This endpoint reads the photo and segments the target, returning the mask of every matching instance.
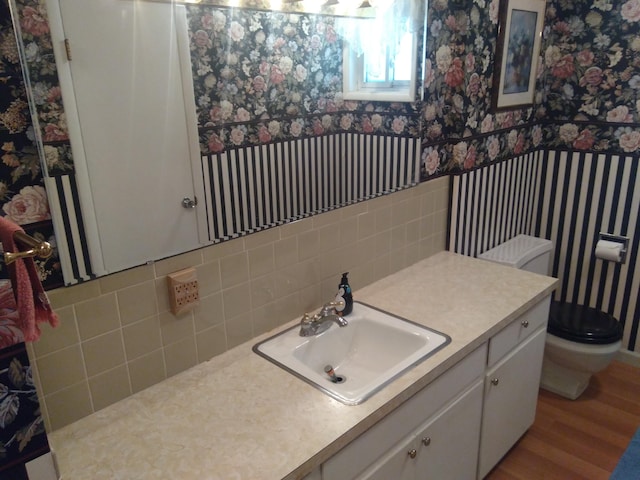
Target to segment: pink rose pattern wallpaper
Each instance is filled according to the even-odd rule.
[[[481,165],[516,156],[541,145],[543,135],[540,127],[532,125],[533,109],[494,113],[491,108],[491,92],[494,56],[498,27],[499,0],[429,0],[424,82],[424,99],[421,110],[422,120],[421,136],[423,145],[422,158],[422,180],[432,176],[472,169]]]
[[[56,69],[55,62],[44,1],[32,0],[16,1],[20,19],[20,27],[24,49],[25,60],[28,66],[31,83],[31,93],[36,107],[41,138],[44,145],[44,155],[49,175],[53,176],[73,172],[73,164],[68,136],[66,120]]]
[[[423,139],[423,178],[472,168],[541,147],[633,153],[640,145],[640,133],[637,128],[638,53],[640,49],[638,37],[638,0],[614,4],[611,0],[549,3],[538,73],[538,91],[534,108],[494,114],[489,107],[500,0],[435,0],[429,2],[424,78],[424,102],[400,104],[343,101],[340,94],[340,42],[331,17],[300,13],[282,13],[192,5],[188,6],[194,81],[203,153],[216,153],[228,148],[343,131],[419,136]],[[37,0],[20,0],[27,57],[38,66],[34,87],[41,111],[43,139],[56,148],[45,152],[49,169],[65,171],[72,168],[59,92],[57,87],[43,8]]]
[[[334,17],[306,13],[276,12],[190,5],[188,11],[193,75],[202,154],[217,153],[229,148],[343,132],[353,132],[417,137],[419,133],[419,104],[347,101],[342,99],[342,42],[334,27]]]
[[[7,2],[3,0],[0,4],[1,15],[0,46],[0,214],[22,226],[26,232],[38,239],[48,241],[55,247],[55,241],[47,197],[43,184],[39,158],[18,55],[18,50],[14,36]],[[59,99],[59,89],[55,72],[50,65],[42,70],[50,76],[49,82],[34,82],[34,99],[46,107],[42,114],[53,120],[44,127],[50,132],[59,131],[56,123],[62,116],[61,103],[56,107],[52,101]],[[46,288],[52,288],[63,284],[61,268],[56,254],[45,261],[36,261],[41,278]],[[32,38],[41,37],[48,32],[48,25],[34,8],[30,8],[21,27]],[[58,146],[44,145],[45,153],[51,169],[55,169],[55,164],[63,164],[63,169],[69,170],[72,166],[68,144],[61,149],[67,152],[65,161],[60,161]],[[26,54],[36,57],[46,55],[45,50],[28,44]],[[0,262],[0,277],[9,278],[4,264]]]
[[[423,178],[448,172],[468,170],[481,165],[512,157],[531,149],[542,148],[633,154],[640,148],[640,0],[615,2],[611,0],[553,1],[547,3],[543,44],[538,66],[536,98],[533,108],[494,114],[490,107],[494,52],[496,48],[499,0],[435,0],[429,2],[425,74],[425,100],[422,108]]]
[[[547,5],[546,24],[541,74],[538,88],[541,100],[536,109],[536,119],[545,127],[544,143],[547,147],[601,152],[608,151],[627,154],[637,154],[640,148],[640,23],[640,1],[593,0],[574,2],[557,1]]]

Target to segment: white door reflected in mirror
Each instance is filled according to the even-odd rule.
[[[80,193],[88,241],[93,246],[91,259],[96,275],[107,274],[200,247],[198,218],[201,214],[198,208],[183,208],[183,197],[201,198],[202,186],[193,183],[199,175],[192,175],[192,165],[199,163],[199,149],[184,7],[152,2],[114,2],[110,0],[57,0],[62,28],[57,31],[69,40],[73,56],[70,62],[57,62],[71,74],[60,78],[70,127],[70,136],[80,185],[88,185]],[[88,28],[87,19],[99,19]]]

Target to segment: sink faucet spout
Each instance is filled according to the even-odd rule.
[[[348,321],[343,317],[339,315],[335,315],[335,318],[331,318],[331,320],[332,320],[340,326],[338,327],[344,327],[348,325]]]
[[[344,302],[328,302],[321,308],[320,312],[311,317],[306,312],[300,323],[300,336],[304,337],[317,335],[325,331],[330,327],[332,323],[336,323],[340,327],[344,327],[348,325],[347,321],[336,309],[344,306]]]

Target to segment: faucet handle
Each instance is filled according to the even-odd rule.
[[[321,310],[320,311],[320,315],[321,317],[325,317],[330,314],[333,313],[338,313],[337,309],[340,308],[344,308],[344,302],[340,300],[336,301],[338,302],[328,302],[323,305]]]
[[[333,301],[325,303],[324,307],[331,308],[344,307],[345,303],[342,301]]]
[[[300,330],[299,335],[305,337],[314,335],[317,329],[317,324],[315,323],[316,319],[316,316],[310,317],[309,313],[305,313],[302,318],[300,322]]]

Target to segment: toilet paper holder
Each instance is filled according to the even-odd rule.
[[[620,260],[616,263],[624,264],[626,261],[627,252],[628,250],[629,238],[623,236],[606,233],[600,232],[598,241],[599,240],[618,243],[621,244],[622,248],[620,252]]]

